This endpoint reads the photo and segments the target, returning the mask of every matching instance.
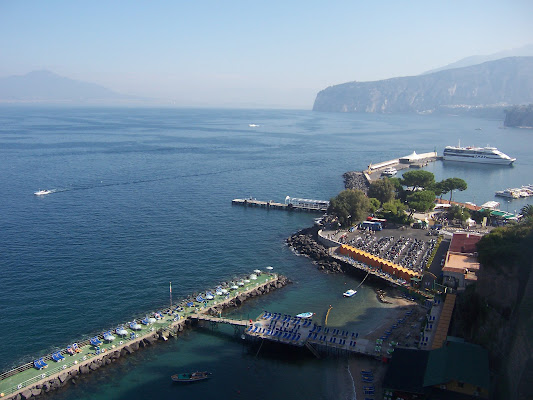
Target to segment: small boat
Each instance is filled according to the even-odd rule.
[[[203,371],[205,372],[198,372],[186,373],[176,374],[171,376],[172,381],[177,382],[194,382],[203,380],[208,379],[211,374],[211,373],[207,372]]]
[[[397,170],[393,167],[389,167],[382,171],[381,175],[391,177],[396,175],[397,174]]]
[[[34,195],[40,196],[45,195],[52,193],[52,191],[50,190],[41,190],[34,192]]]
[[[296,317],[301,318],[312,318],[315,313],[311,312],[305,312],[303,313],[297,314]]]
[[[351,297],[357,293],[358,292],[352,289],[350,289],[343,293],[344,298],[345,297]]]

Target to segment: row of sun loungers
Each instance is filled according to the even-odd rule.
[[[57,362],[60,362],[64,360],[65,358],[61,353],[60,351],[56,351],[56,352],[52,354],[52,359]]]
[[[34,360],[33,364],[36,369],[40,370],[47,367],[49,365],[43,360],[45,359],[41,358],[37,360]]]

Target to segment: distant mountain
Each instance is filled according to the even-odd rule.
[[[530,44],[519,48],[508,50],[503,51],[489,55],[477,55],[468,57],[442,67],[431,70],[423,73],[424,74],[428,74],[448,69],[459,68],[480,64],[485,62],[492,61],[504,58],[513,57],[526,57],[533,56],[533,44]]]
[[[428,113],[442,111],[448,112],[460,110],[524,104],[533,102],[533,57],[511,57],[467,67],[446,70],[424,75],[395,78],[372,82],[351,82],[329,87],[318,93],[313,107],[313,111],[379,113]]]
[[[87,102],[112,101],[125,100],[132,97],[119,94],[97,84],[74,80],[60,76],[52,72],[45,70],[31,72],[25,75],[0,78],[0,101],[9,102]]]

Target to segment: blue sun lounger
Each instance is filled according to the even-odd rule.
[[[64,360],[65,358],[65,357],[61,355],[60,351],[58,351],[52,354],[52,359],[57,362],[60,362]]]
[[[49,365],[44,361],[43,357],[42,357],[38,360],[39,362],[43,369],[44,368],[45,368]]]
[[[40,370],[45,367],[41,366],[40,360],[34,360],[33,364],[36,369]]]
[[[102,343],[96,336],[90,339],[90,344],[94,346],[98,346],[102,344]]]

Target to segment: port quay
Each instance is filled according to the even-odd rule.
[[[24,364],[0,374],[0,398],[5,399],[27,399],[62,387],[75,377],[94,371],[136,351],[140,348],[152,345],[159,341],[166,341],[170,337],[176,336],[189,325],[204,316],[219,315],[222,309],[239,305],[248,298],[265,294],[288,283],[288,279],[276,273],[270,272],[271,267],[267,267],[269,273],[258,270],[226,288],[221,296],[214,293],[212,299],[190,298],[156,312],[148,313],[151,322],[129,326],[131,322],[118,324],[122,329],[121,334],[117,333],[118,328],[111,329],[114,338],[106,341],[103,333],[78,341],[75,346],[78,350],[70,354],[68,350],[71,346],[58,350],[51,354],[41,355],[33,362]],[[148,320],[147,316],[137,318],[139,322],[144,319]],[[248,325],[244,320],[240,326]],[[216,318],[220,323],[223,319]]]
[[[326,212],[329,206],[329,201],[297,198],[293,198],[287,195],[284,203],[273,202],[272,200],[266,201],[261,201],[251,197],[243,199],[232,199],[232,205],[239,205],[247,207],[257,207],[271,209],[303,211],[312,212]]]

